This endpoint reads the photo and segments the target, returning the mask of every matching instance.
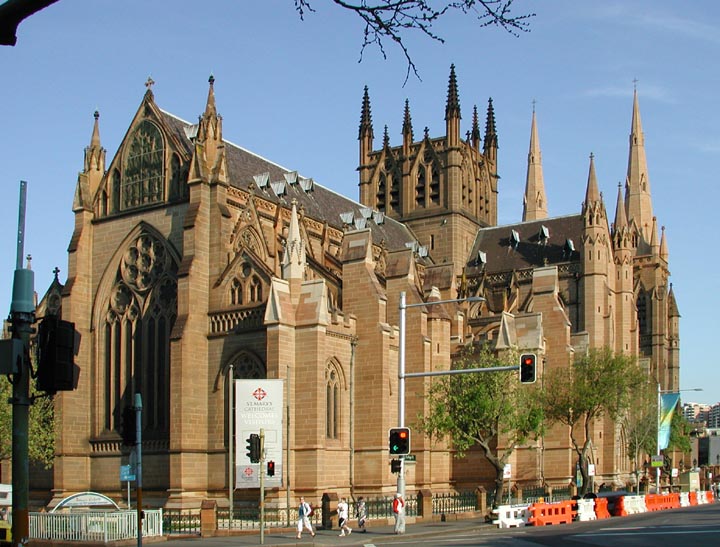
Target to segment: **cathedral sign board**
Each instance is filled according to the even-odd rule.
[[[235,464],[236,488],[257,488],[260,484],[260,468],[268,461],[275,461],[275,475],[271,477],[265,476],[265,486],[281,486],[283,473],[282,448],[283,388],[284,384],[283,380],[235,380]],[[253,433],[258,434],[262,428],[264,432],[265,457],[261,463],[251,463],[245,451],[245,440]]]

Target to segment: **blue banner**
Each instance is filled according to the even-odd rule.
[[[680,395],[679,393],[668,393],[660,396],[660,413],[658,421],[658,449],[663,450],[668,446],[670,438],[672,417],[675,407],[679,401]]]

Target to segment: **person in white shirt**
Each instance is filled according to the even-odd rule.
[[[352,531],[348,524],[349,507],[347,502],[345,498],[341,498],[337,508],[338,517],[339,525],[341,530],[340,537],[342,537],[346,535],[350,535]]]

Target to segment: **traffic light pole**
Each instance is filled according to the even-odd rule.
[[[29,536],[29,516],[28,509],[29,487],[29,452],[28,447],[30,392],[30,371],[29,348],[30,336],[35,318],[35,308],[33,299],[34,287],[34,279],[32,270],[23,268],[26,190],[27,183],[21,180],[20,187],[17,251],[11,307],[12,338],[20,340],[23,348],[22,357],[19,361],[19,370],[13,374],[12,417],[12,485],[13,489],[12,510],[12,531],[13,545],[20,547],[26,542]]]
[[[264,511],[265,507],[264,500],[265,494],[264,490],[265,468],[265,450],[264,446],[265,434],[263,427],[260,430],[260,503],[260,545],[264,544],[264,532],[265,526]]]

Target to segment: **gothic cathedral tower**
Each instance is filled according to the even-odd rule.
[[[460,273],[466,261],[479,228],[496,225],[497,221],[497,139],[492,98],[488,105],[484,141],[482,150],[477,108],[473,112],[472,129],[463,141],[460,135],[460,105],[454,64],[450,70],[445,116],[446,136],[432,139],[427,128],[422,139],[415,142],[410,112],[409,101],[405,103],[402,146],[391,147],[386,126],[381,149],[373,151],[373,130],[368,89],[364,93],[359,134],[360,146],[360,203],[408,225],[436,263],[453,263],[456,274]]]

